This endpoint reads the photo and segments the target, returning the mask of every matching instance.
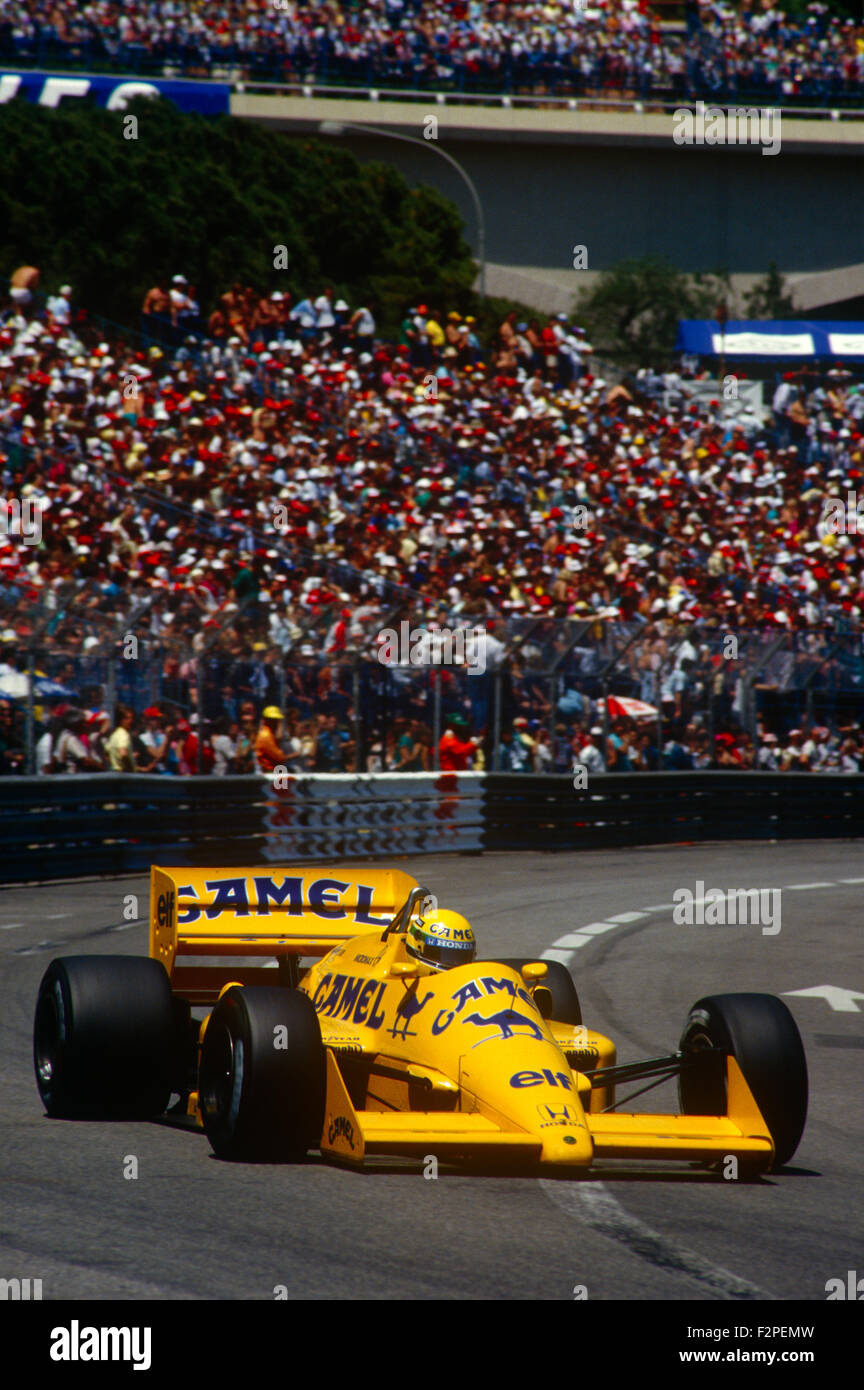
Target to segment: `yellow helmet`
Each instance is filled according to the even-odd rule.
[[[406,932],[406,949],[410,955],[435,970],[441,971],[473,962],[476,955],[476,942],[471,925],[461,914],[448,910],[435,910],[425,918],[419,915],[412,918]]]

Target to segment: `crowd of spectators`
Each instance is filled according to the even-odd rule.
[[[35,751],[35,771],[39,775],[97,772],[140,773],[173,776],[267,774],[279,790],[281,779],[312,773],[431,772],[436,766],[431,730],[423,721],[395,715],[382,740],[373,741],[359,768],[354,734],[325,712],[304,720],[295,708],[266,707],[259,715],[253,702],[243,702],[239,715],[200,722],[196,713],[184,718],[167,704],[165,710],[152,706],[140,712],[118,705],[113,719],[107,711],[58,704],[45,713]],[[864,771],[864,733],[852,721],[833,732],[825,725],[791,729],[781,737],[760,727],[757,742],[744,730],[711,735],[700,720],[675,725],[659,740],[655,727],[617,718],[608,729],[581,721],[549,727],[520,715],[504,728],[496,755],[487,729],[469,736],[465,716],[451,715],[439,740],[437,766],[443,771],[487,771],[584,774],[585,779],[603,772],[682,771],[714,768],[851,775]],[[23,721],[13,702],[0,698],[0,777],[24,772]]]
[[[517,625],[585,623],[588,633],[548,684],[544,652],[528,642],[508,660],[499,759],[511,758],[513,720],[525,718],[540,744],[594,737],[601,657],[637,634],[612,687],[662,709],[668,737],[694,721],[716,762],[747,721],[739,667],[720,650],[726,633],[785,635],[784,670],[761,684],[791,690],[831,674],[832,689],[860,690],[864,558],[856,535],[824,525],[825,502],[861,487],[863,388],[844,368],[802,369],[779,383],[768,415],[725,419],[723,405],[687,394],[696,367],[604,380],[581,328],[562,315],[533,326],[510,314],[488,343],[457,310],[409,304],[397,343],[377,337],[372,309],[338,302],[326,287],[297,303],[264,295],[234,285],[202,331],[171,344],[171,309],[145,342],[88,323],[69,285],[43,302],[36,266],[16,269],[0,317],[0,465],[7,512],[0,533],[0,684],[20,725],[28,643],[36,643],[39,676],[58,685],[39,705],[47,725],[64,703],[106,722],[105,653],[116,659],[116,696],[136,712],[157,708],[165,722],[161,770],[181,771],[202,717],[206,745],[240,727],[242,702],[283,710],[293,766],[350,770],[357,760],[356,725],[365,728],[360,767],[430,764],[431,674],[388,670],[373,659],[394,608],[430,628],[473,627],[484,634],[487,675],[461,678],[442,670],[444,724],[463,717],[473,765],[491,766],[492,676]],[[801,712],[772,706],[759,753],[802,721]],[[119,659],[123,633],[142,643],[141,660]],[[368,658],[358,694],[350,667],[356,652]],[[223,745],[218,766],[235,771],[245,763]],[[658,758],[650,724],[647,745],[627,760]],[[21,731],[4,758],[21,771]],[[710,686],[715,724],[704,716]],[[185,276],[170,281],[185,298]]]
[[[84,67],[108,64],[122,71],[162,73],[165,68],[204,78],[218,71],[271,80],[384,85],[412,88],[576,94],[735,98],[742,94],[773,101],[802,97],[817,102],[860,94],[864,85],[864,26],[832,14],[817,0],[808,6],[806,19],[791,19],[767,0],[733,6],[713,0],[685,0],[684,23],[665,24],[645,0],[518,0],[514,3],[488,3],[484,0],[371,0],[309,4],[296,0],[244,0],[204,5],[166,0],[76,3],[57,0],[0,0],[0,57],[17,65],[31,61]]]

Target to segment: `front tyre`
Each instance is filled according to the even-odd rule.
[[[679,1076],[679,1097],[683,1114],[726,1115],[727,1109],[725,1060],[707,1049],[718,1049],[735,1057],[770,1131],[775,1149],[772,1167],[776,1169],[788,1162],[796,1151],[806,1122],[808,1099],[808,1075],[803,1045],[795,1020],[784,1002],[771,994],[741,993],[705,997],[692,1006],[679,1046],[686,1062]]]
[[[567,967],[561,962],[550,960],[542,962],[547,966],[547,974],[528,989],[543,1016],[561,1024],[577,1026],[582,1024],[581,1006],[575,984]],[[534,963],[536,957],[521,958],[503,958],[491,963],[507,966],[519,973],[524,965]]]
[[[235,986],[226,992],[215,1006],[204,1035],[199,1074],[199,1100],[205,1132],[218,1158],[245,1161],[298,1161],[320,1143],[323,1124],[326,1083],[325,1054],[317,1015],[308,997],[292,988]]]

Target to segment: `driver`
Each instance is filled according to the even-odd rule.
[[[443,971],[458,966],[472,963],[476,956],[476,943],[472,927],[465,917],[455,911],[435,909],[425,916],[417,914],[410,920],[405,937],[405,948],[412,957],[434,971]]]

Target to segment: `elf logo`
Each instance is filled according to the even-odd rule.
[[[72,1320],[70,1327],[55,1327],[51,1333],[50,1358],[55,1361],[132,1361],[134,1370],[149,1370],[151,1363],[151,1347],[152,1331],[149,1327],[145,1328],[80,1326],[79,1320]]]

